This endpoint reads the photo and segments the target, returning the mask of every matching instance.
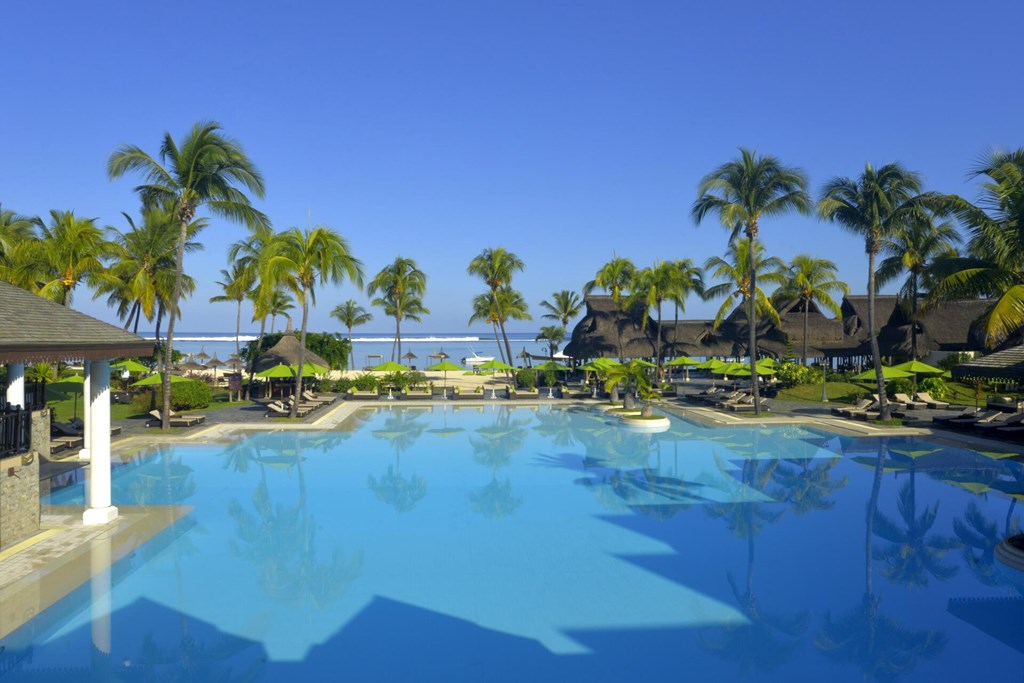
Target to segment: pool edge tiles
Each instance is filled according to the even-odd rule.
[[[190,506],[119,506],[119,516],[112,524],[104,526],[84,526],[79,522],[48,528],[45,538],[0,561],[0,630],[0,639],[7,638],[88,581],[99,571],[108,570],[110,565],[127,556],[191,512]],[[92,544],[102,539],[110,540],[110,561],[107,567],[97,567],[93,561],[91,550]],[[78,508],[68,509],[77,513]]]

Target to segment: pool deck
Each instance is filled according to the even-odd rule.
[[[87,581],[99,570],[91,559],[90,546],[102,538],[111,540],[110,562],[118,560],[158,533],[174,525],[188,513],[188,507],[120,507],[120,517],[109,526],[82,526],[80,509],[54,509],[42,516],[40,533],[0,552],[0,604],[4,605],[0,619],[0,639],[5,636]],[[253,431],[329,430],[342,428],[348,418],[359,409],[375,407],[432,407],[447,405],[456,408],[496,405],[596,405],[599,401],[554,399],[496,400],[473,397],[449,401],[338,401],[300,420],[268,418],[262,406],[236,406],[208,412],[204,426],[163,432],[155,428],[146,428],[143,420],[122,421],[122,434],[111,443],[114,455],[129,455],[149,445],[167,443],[208,443],[228,440],[235,433]],[[942,443],[1024,456],[1024,446],[962,433],[909,425],[895,427],[879,426],[830,415],[831,405],[770,400],[770,411],[757,417],[751,414],[738,414],[695,405],[685,397],[662,399],[655,404],[665,412],[711,426],[768,425],[802,425],[854,437],[893,436],[920,436]],[[44,477],[84,467],[88,464],[73,458],[43,462]],[[946,411],[915,411],[924,426],[929,424],[931,416]],[[704,386],[694,383],[690,393],[698,392]]]

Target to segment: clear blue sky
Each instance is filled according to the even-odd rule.
[[[663,257],[702,260],[723,253],[727,233],[711,222],[697,229],[688,215],[700,177],[747,145],[806,169],[816,191],[830,176],[859,174],[865,162],[899,161],[924,174],[928,189],[976,196],[966,172],[984,150],[1024,146],[1018,47],[1024,4],[1007,2],[731,3],[560,1],[476,2],[142,2],[60,3],[8,0],[0,8],[5,43],[0,61],[0,204],[22,213],[42,215],[57,207],[124,228],[120,211],[138,212],[133,179],[107,180],[104,162],[117,144],[134,143],[155,154],[164,130],[180,138],[196,120],[214,119],[242,144],[265,176],[268,196],[258,204],[280,229],[312,220],[339,230],[371,275],[399,254],[416,259],[429,277],[425,331],[465,331],[470,299],[483,285],[464,273],[468,261],[485,247],[503,245],[523,257],[527,268],[514,282],[539,317],[538,303],[556,289],[579,289],[615,251],[644,267]],[[785,259],[802,252],[834,259],[854,291],[865,291],[866,261],[861,241],[809,218],[764,220],[761,233],[770,252]],[[178,330],[232,330],[235,313],[229,304],[207,305],[229,244],[245,230],[215,219],[202,238],[206,251],[186,258],[186,268],[200,283]],[[327,314],[340,300],[366,298],[349,285],[320,291],[310,329],[337,329]],[[113,322],[112,312],[81,291],[73,306]],[[711,317],[719,304],[690,301],[687,317]],[[360,331],[386,331],[393,325],[377,310],[375,322]],[[536,330],[537,320],[514,329]]]

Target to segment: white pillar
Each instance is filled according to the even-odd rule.
[[[8,406],[16,406],[25,407],[25,386],[24,377],[25,363],[11,363],[7,365],[7,380],[8,384],[6,392],[6,398]]]
[[[90,418],[91,412],[90,399],[91,393],[90,389],[92,372],[91,373],[90,361],[83,362],[83,393],[82,397],[83,409],[83,446],[79,452],[78,456],[80,460],[90,460],[91,448],[92,424]],[[89,505],[89,492],[87,488],[86,493],[86,504]]]
[[[109,360],[87,362],[86,403],[87,407],[85,433],[86,443],[90,456],[89,505],[83,516],[83,523],[87,525],[107,524],[118,516],[117,508],[111,505],[111,486],[110,419]]]

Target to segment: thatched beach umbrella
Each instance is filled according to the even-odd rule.
[[[205,353],[205,347],[202,347],[200,352],[194,356],[195,358],[203,361],[208,360],[212,357]]]
[[[215,353],[212,359],[209,360],[205,365],[206,368],[212,368],[214,372],[213,373],[213,379],[216,380],[216,372],[217,368],[226,366],[227,363],[220,361]]]
[[[409,361],[411,366],[411,361],[417,358],[416,354],[415,354],[410,350],[403,355],[403,358]]]
[[[285,334],[276,345],[259,356],[254,363],[254,372],[259,372],[273,367],[280,364],[287,365],[297,365],[302,347],[297,337],[293,334]],[[326,367],[330,365],[326,360],[306,348],[304,355],[304,362]]]

